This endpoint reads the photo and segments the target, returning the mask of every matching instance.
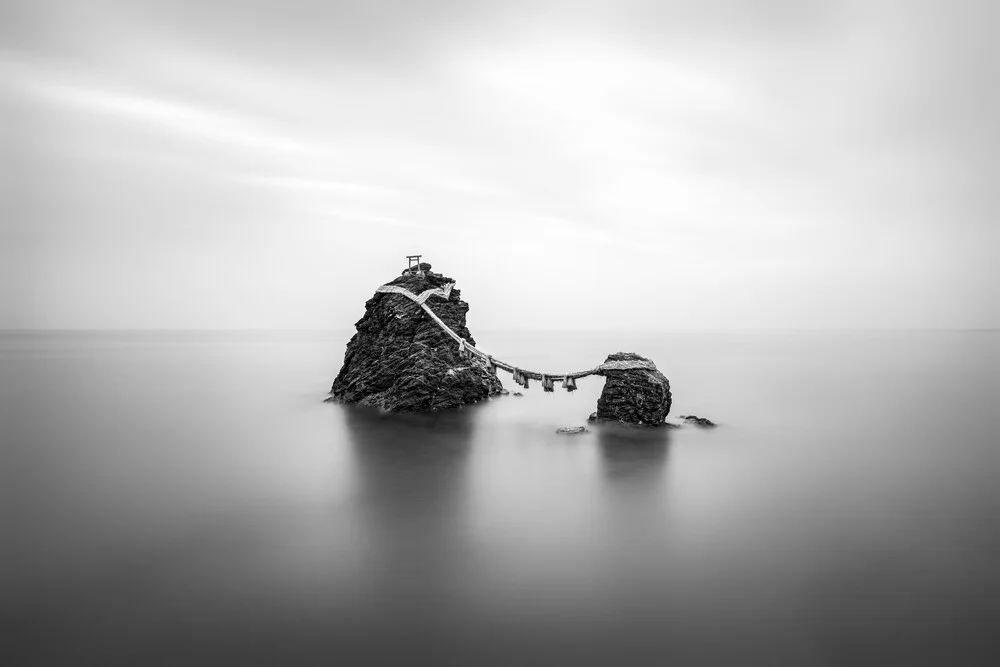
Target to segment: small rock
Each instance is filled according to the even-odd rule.
[[[577,426],[573,427],[562,427],[557,429],[556,433],[561,434],[578,434],[583,433],[588,431],[585,427],[581,426]]]
[[[505,389],[501,389],[500,394],[505,396],[510,394],[510,392],[509,391]]]
[[[512,395],[515,397],[522,397],[523,395],[523,393],[519,392],[514,392]]]
[[[684,420],[687,423],[696,425],[702,428],[713,428],[718,425],[708,419],[692,415],[688,416],[681,415],[680,418]]]
[[[605,384],[597,403],[597,409],[592,421],[617,422],[636,425],[661,425],[669,413],[672,399],[669,382],[663,374],[654,368],[637,368],[626,370],[615,370],[607,369],[602,373],[606,378]],[[635,353],[620,353],[608,355],[606,362],[649,362],[651,361]]]

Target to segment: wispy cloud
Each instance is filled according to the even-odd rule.
[[[233,180],[245,184],[298,192],[322,194],[350,195],[391,196],[399,194],[399,190],[382,186],[345,182],[327,179],[318,179],[287,177],[272,177],[238,176]]]
[[[188,138],[225,143],[253,150],[281,153],[317,153],[316,144],[280,131],[266,122],[252,119],[235,112],[230,112],[153,94],[128,92],[95,82],[89,84],[66,81],[67,74],[7,61],[0,70],[0,80],[5,86],[20,90],[41,101],[79,111],[103,115],[148,125]]]

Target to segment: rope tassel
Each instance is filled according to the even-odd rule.
[[[577,390],[576,382],[575,378],[571,377],[566,377],[563,383],[563,387],[568,390],[567,391],[571,392]]]
[[[492,356],[487,356],[487,369],[492,375],[497,376],[497,367],[493,360]]]
[[[542,375],[542,385],[543,391],[548,392],[554,392],[554,385],[553,381],[551,377],[547,375]]]

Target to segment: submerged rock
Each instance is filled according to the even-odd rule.
[[[686,416],[681,414],[680,418],[686,423],[696,425],[703,428],[713,428],[718,425],[708,419],[692,415]]]
[[[605,385],[597,404],[597,411],[591,415],[591,421],[609,421],[640,425],[661,425],[669,413],[672,398],[668,379],[647,359],[634,353],[616,353],[608,356],[606,362],[646,362],[652,367],[646,368],[622,370],[607,369],[602,372],[606,377]]]
[[[578,434],[587,432],[586,428],[582,426],[577,426],[573,427],[561,427],[555,432],[558,434]]]
[[[457,343],[442,330],[418,304],[401,294],[377,293],[366,303],[365,315],[356,323],[357,332],[348,343],[343,365],[332,386],[331,399],[379,407],[391,411],[429,411],[460,407],[501,393],[502,387],[499,380],[479,358],[465,359],[458,354]],[[440,319],[473,346],[474,340],[466,325],[467,303],[460,298],[460,290],[452,289],[448,298],[432,297],[426,303]],[[407,289],[417,294],[455,282],[443,275],[429,272],[429,264],[423,276],[407,271],[390,283]]]

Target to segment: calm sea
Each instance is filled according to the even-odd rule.
[[[996,665],[1000,611],[1000,331],[859,332],[639,333],[580,334],[476,332],[482,348],[507,361],[555,372],[593,366],[613,351],[634,351],[652,358],[673,384],[674,414],[705,415],[721,425],[717,430],[644,431],[594,427],[582,436],[556,435],[556,428],[584,424],[601,390],[601,378],[582,379],[579,392],[546,394],[539,389],[436,416],[393,416],[322,402],[340,364],[349,334],[81,333],[0,335],[0,436],[3,440],[3,550],[0,600],[10,664],[641,665]]]

